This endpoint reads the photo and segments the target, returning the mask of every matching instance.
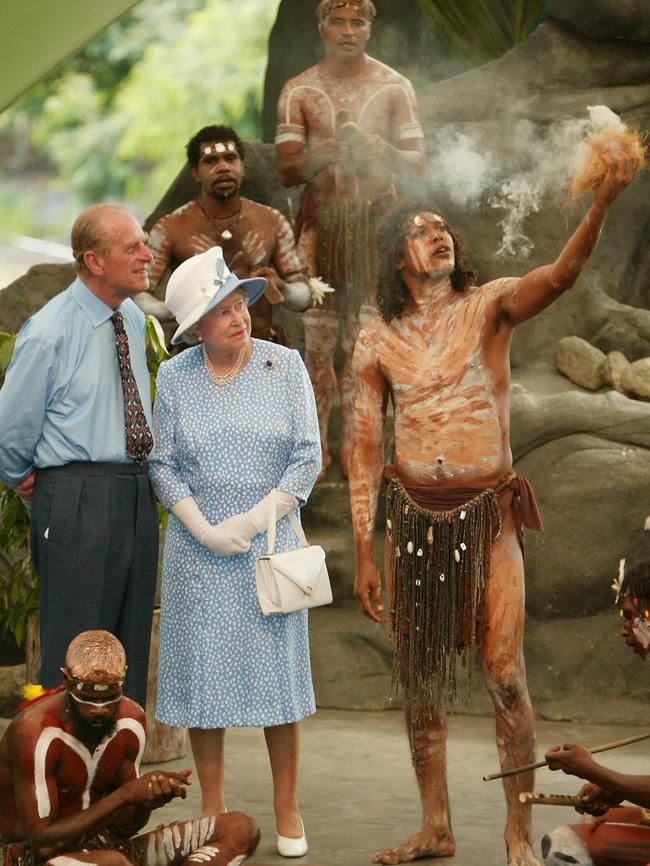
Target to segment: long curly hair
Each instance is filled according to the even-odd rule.
[[[377,295],[377,306],[384,321],[389,322],[402,314],[404,303],[409,296],[408,289],[403,280],[401,272],[394,265],[402,255],[404,242],[407,237],[409,218],[420,212],[441,213],[430,201],[407,199],[400,202],[388,211],[383,219],[378,232],[379,280]],[[455,230],[448,228],[453,242],[455,266],[450,276],[452,287],[461,293],[474,283],[476,275],[474,270],[466,259],[461,238]]]

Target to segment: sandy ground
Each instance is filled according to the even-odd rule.
[[[401,717],[399,711],[363,712],[325,710],[304,721],[299,795],[310,851],[296,863],[324,866],[366,866],[375,852],[404,840],[418,826],[419,802]],[[482,782],[482,776],[498,770],[492,718],[456,716],[450,718],[448,750],[449,784],[457,854],[450,862],[460,866],[491,866],[506,863],[502,834],[505,820],[505,805],[500,781]],[[251,861],[251,866],[273,866],[288,862],[276,854],[270,773],[262,733],[254,729],[237,729],[227,733],[226,756],[226,788],[228,809],[245,811],[257,820],[263,837]],[[640,728],[564,723],[538,722],[538,754],[554,744],[580,740],[591,747],[642,732]],[[603,762],[626,772],[638,772],[648,765],[649,740],[602,755]],[[550,827],[581,820],[572,808],[537,806],[533,808],[535,849],[539,857],[539,840]],[[174,801],[156,814],[150,825],[199,815],[200,795],[196,782],[186,800]],[[535,790],[548,793],[576,793],[580,786],[578,780],[544,769],[537,771]],[[190,758],[165,765],[175,769],[194,766]]]

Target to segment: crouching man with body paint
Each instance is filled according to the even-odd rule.
[[[62,672],[65,684],[23,707],[9,725],[0,742],[0,842],[5,851],[4,866],[71,866],[82,863],[106,866],[180,866],[184,864],[218,866],[241,864],[256,847],[260,835],[253,820],[239,812],[163,825],[150,832],[134,836],[148,821],[152,811],[178,797],[185,798],[190,772],[158,770],[139,776],[139,765],[145,746],[145,714],[139,705],[121,693],[127,664],[121,643],[107,631],[85,631],[70,642]]]
[[[383,259],[377,298],[380,314],[358,336],[354,356],[356,387],[350,486],[357,559],[355,593],[363,612],[377,622],[384,619],[380,576],[372,552],[373,529],[382,474],[387,476],[385,573],[395,657],[395,678],[402,688],[413,761],[423,808],[423,826],[404,842],[375,856],[375,863],[394,864],[429,856],[452,856],[455,850],[446,780],[446,694],[455,695],[455,658],[478,648],[483,675],[495,708],[497,745],[503,771],[534,761],[534,718],[527,689],[523,654],[524,582],[521,527],[542,528],[530,487],[513,472],[509,436],[509,349],[514,327],[541,312],[574,284],[596,244],[610,204],[635,175],[635,161],[607,156],[605,175],[594,192],[592,204],[555,262],[538,268],[520,278],[502,278],[477,287],[456,239],[442,217],[426,204],[404,202],[385,217],[378,239]],[[522,773],[503,780],[507,806],[506,842],[509,866],[535,866],[530,827],[530,806],[519,802],[518,793],[532,789],[532,773]],[[393,466],[384,468],[384,428],[389,398],[393,404],[395,419]]]
[[[584,746],[574,742],[550,748],[545,756],[550,769],[583,779],[587,783],[577,792],[583,803],[575,810],[597,817],[595,822],[560,826],[542,839],[541,846],[545,866],[564,866],[569,863],[578,866],[638,866],[650,864],[650,773],[623,773],[598,763]],[[621,618],[621,635],[629,647],[645,662],[650,655],[650,563],[643,563],[622,573],[612,587],[616,593],[615,603]],[[635,805],[620,806],[623,800]]]

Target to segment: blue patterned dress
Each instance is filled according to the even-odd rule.
[[[272,726],[296,721],[315,711],[309,654],[307,611],[263,616],[255,591],[254,559],[266,551],[266,532],[253,537],[250,552],[223,558],[198,543],[175,517],[170,514],[164,550],[157,718],[164,723],[188,727]],[[321,466],[320,440],[313,391],[299,352],[254,339],[252,356],[246,368],[227,386],[217,386],[206,373],[201,346],[191,348],[160,366],[154,412],[155,452],[150,462],[152,480],[161,502],[168,509],[177,501],[192,495],[206,518],[213,524],[249,509],[275,487],[294,495],[302,505],[307,500]],[[295,549],[300,545],[285,516],[277,524],[276,551]]]

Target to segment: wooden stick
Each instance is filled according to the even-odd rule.
[[[531,771],[548,765],[547,760],[538,762],[483,776],[483,781],[489,781]],[[593,754],[614,749],[650,738],[650,733],[644,733],[627,738],[588,749],[591,754]]]
[[[583,799],[576,795],[548,794],[529,792],[520,792],[518,798],[521,803],[541,804],[546,805],[569,806],[575,807],[584,805]]]

